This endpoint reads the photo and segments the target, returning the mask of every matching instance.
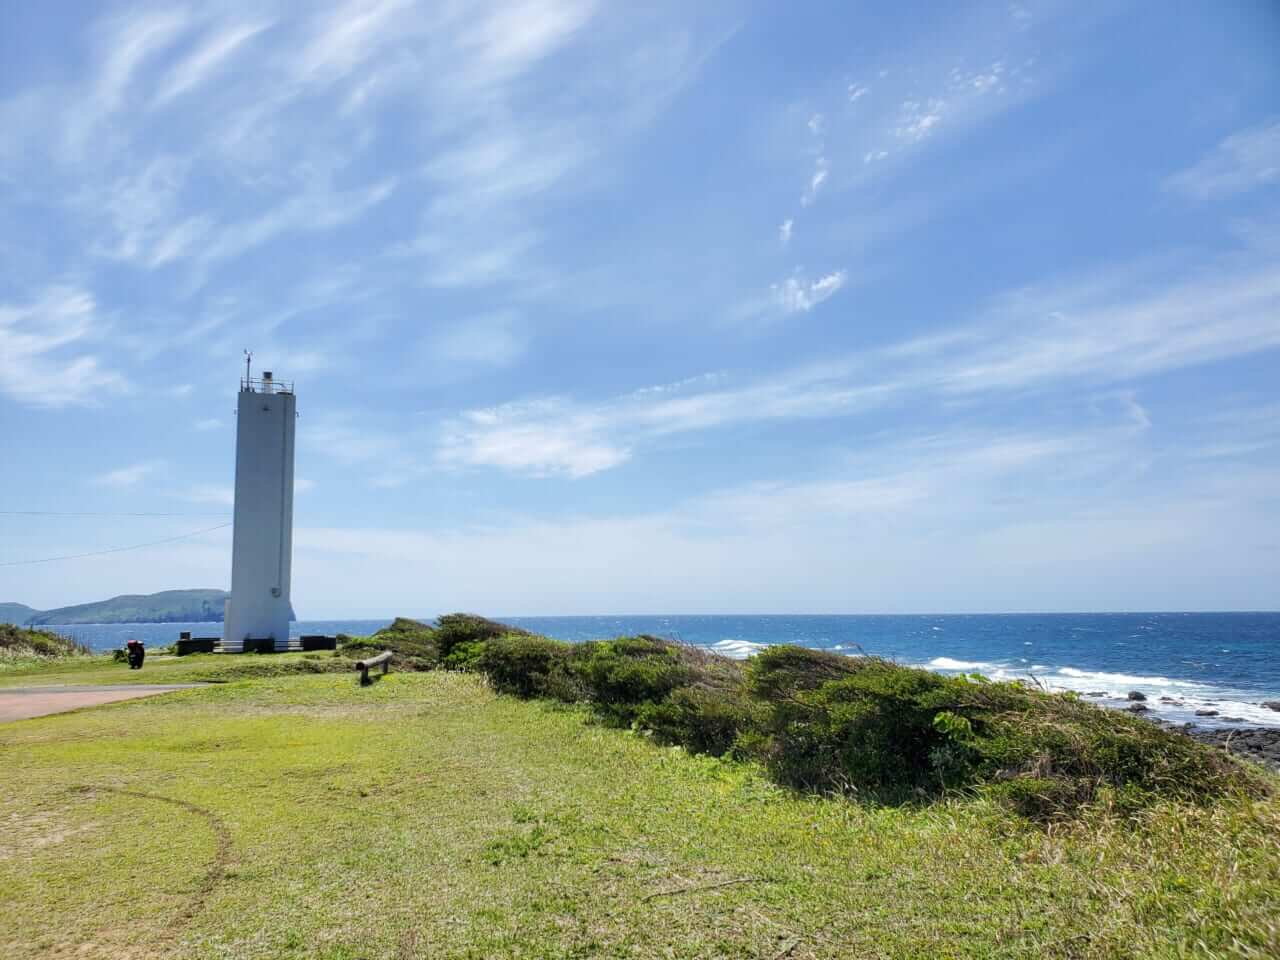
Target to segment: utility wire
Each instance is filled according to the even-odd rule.
[[[46,563],[58,561],[79,559],[110,554],[170,543],[198,536],[232,526],[232,523],[228,522],[216,526],[164,539],[138,544],[79,554],[36,559],[0,562],[0,567]]]
[[[125,513],[117,512],[77,512],[0,510],[0,516],[37,516],[60,517],[88,517],[101,518],[128,517],[132,518],[139,517],[163,517],[170,518],[175,517],[196,518],[225,519],[227,514],[176,513],[146,512]]]

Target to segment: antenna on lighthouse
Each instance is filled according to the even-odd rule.
[[[244,352],[246,359],[246,372],[245,383],[246,387],[250,386],[251,375],[250,368],[252,357],[252,352],[245,348]]]

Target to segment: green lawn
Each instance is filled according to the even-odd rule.
[[[111,655],[79,656],[53,659],[35,658],[0,663],[0,691],[6,687],[75,684],[155,683],[162,684],[226,680],[242,673],[267,673],[292,668],[284,666],[304,660],[321,662],[326,666],[341,670],[352,670],[351,660],[341,659],[340,665],[330,662],[333,653],[237,655],[200,654],[184,656],[148,654],[142,670],[130,670],[125,662],[114,662]]]
[[[0,957],[366,958],[464,957],[1274,957],[1280,954],[1280,801],[1224,803],[1210,809],[1156,808],[1136,827],[1096,821],[1045,830],[988,804],[961,799],[920,809],[879,808],[788,794],[748,765],[697,757],[588,722],[579,710],[495,697],[474,674],[393,674],[365,690],[347,673],[235,682],[0,727]],[[191,680],[210,658],[192,658],[116,674],[132,680]],[[103,683],[110,670],[78,666],[37,675]]]

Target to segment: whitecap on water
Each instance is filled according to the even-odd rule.
[[[768,645],[744,640],[724,639],[712,644],[711,649],[720,654],[735,659],[745,659],[767,647]]]

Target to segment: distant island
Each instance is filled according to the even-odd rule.
[[[148,595],[123,595],[100,601],[46,610],[38,610],[19,603],[0,603],[0,622],[21,626],[60,624],[123,623],[223,622],[224,606],[230,595],[227,591],[215,589],[188,589],[163,591]],[[291,609],[290,620],[297,620]]]

